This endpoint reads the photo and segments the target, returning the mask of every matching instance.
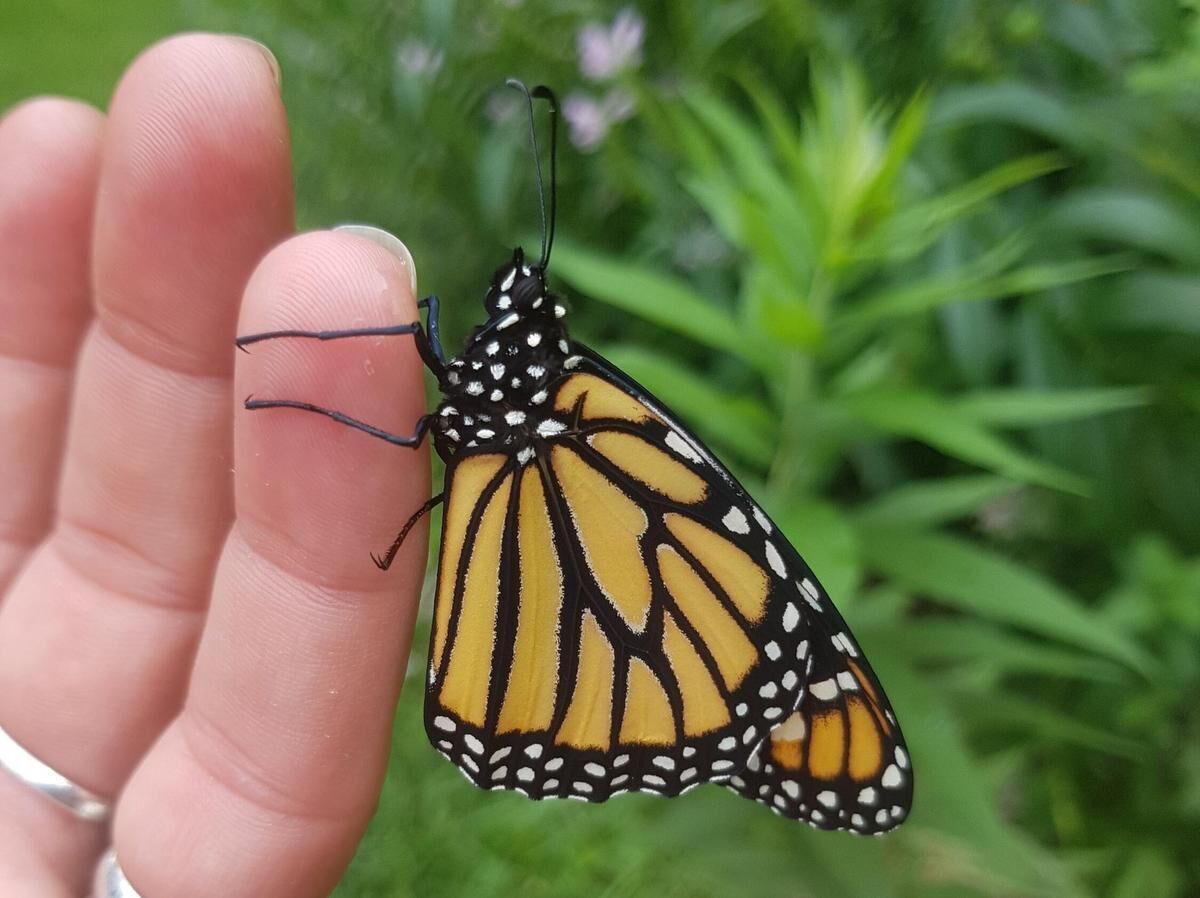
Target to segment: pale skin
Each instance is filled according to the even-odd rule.
[[[112,829],[82,822],[0,771],[0,876],[6,898],[62,898],[84,895],[97,857],[110,839],[127,876],[145,898],[326,896],[342,875],[374,809],[388,758],[392,716],[402,682],[426,559],[426,531],[415,530],[386,574],[370,562],[429,493],[428,453],[397,448],[318,416],[290,410],[243,411],[245,396],[300,398],[337,409],[396,433],[409,433],[424,410],[421,363],[409,336],[331,342],[278,341],[235,352],[234,335],[284,328],[320,329],[391,324],[418,319],[409,274],[400,258],[359,236],[326,231],[295,236],[287,124],[272,63],[257,45],[229,36],[187,35],[154,45],[129,66],[105,114],[74,101],[46,98],[20,104],[0,119],[0,512],[0,726],[40,759],[90,791],[117,799]]]

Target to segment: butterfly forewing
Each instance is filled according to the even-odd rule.
[[[435,745],[480,786],[518,789],[534,797],[566,796],[598,801],[627,790],[673,795],[705,781],[725,781],[745,766],[753,750],[796,706],[804,679],[802,598],[783,564],[787,546],[727,473],[655,400],[583,349],[551,389],[553,409],[571,424],[537,441],[531,454],[464,454],[452,460],[432,646],[426,726]]]

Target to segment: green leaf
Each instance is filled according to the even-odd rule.
[[[936,526],[976,513],[983,504],[990,500],[1013,492],[1019,485],[1006,478],[989,475],[967,475],[908,483],[857,508],[854,516],[858,526]]]
[[[1124,387],[1046,391],[1026,390],[1003,390],[977,391],[950,403],[957,411],[981,423],[1005,427],[1019,427],[1081,419],[1120,410],[1145,406],[1150,400],[1150,392],[1144,388]]]
[[[940,95],[931,112],[931,125],[942,128],[992,122],[1014,125],[1044,136],[1062,145],[1088,153],[1097,149],[1099,141],[1090,118],[1076,107],[1043,90],[1016,82],[1002,82],[946,90]]]
[[[706,346],[730,352],[752,362],[755,357],[735,318],[726,311],[695,292],[682,281],[630,262],[580,248],[560,241],[555,247],[554,264],[557,273],[576,288],[599,300],[687,336]]]
[[[901,286],[886,288],[881,292],[863,299],[836,321],[839,328],[860,330],[889,318],[920,313],[952,303],[987,300],[1012,295],[1029,295],[1127,270],[1133,262],[1128,255],[1111,256],[1079,259],[1062,262],[1033,264],[991,276],[980,276],[972,271],[955,271],[948,274],[940,273],[932,277]]]
[[[837,404],[852,416],[885,432],[922,441],[954,457],[992,470],[1006,477],[1081,495],[1087,495],[1087,482],[1077,475],[1024,453],[978,422],[966,416],[949,402],[933,395],[912,390],[880,390],[838,398]]]
[[[1099,615],[1085,608],[1079,600],[1039,574],[989,550],[953,536],[881,527],[861,536],[863,556],[880,571],[928,598],[966,613],[1023,628],[1031,632],[1089,650],[1122,663],[1145,675],[1155,668],[1154,663],[1137,644]]]
[[[1146,747],[1139,741],[1115,735],[1111,730],[1067,716],[1061,709],[1050,707],[1012,693],[989,693],[985,702],[978,702],[972,695],[966,703],[966,714],[974,720],[976,728],[983,730],[990,728],[1007,733],[1025,731],[1032,738],[1044,743],[1066,743],[1124,758],[1137,759],[1144,755]]]
[[[880,637],[902,644],[905,652],[922,662],[962,662],[997,671],[1005,675],[1035,675],[1071,678],[1101,683],[1118,683],[1127,677],[1122,667],[1088,653],[1060,647],[1056,644],[971,618],[943,619],[923,618],[892,629],[890,634]]]
[[[950,225],[974,211],[989,199],[1006,190],[1065,167],[1066,161],[1056,153],[1044,153],[1019,158],[1002,164],[959,186],[897,212],[884,225],[858,244],[854,252],[855,258],[901,260],[910,258],[929,246]]]
[[[1164,271],[1137,271],[1116,279],[1101,295],[1089,299],[1080,312],[1087,324],[1108,330],[1131,331],[1155,331],[1200,335],[1200,276]]]
[[[1073,191],[1057,203],[1046,218],[1045,225],[1050,229],[1123,244],[1157,254],[1193,267],[1200,265],[1200,218],[1173,202],[1153,194],[1125,189],[1093,188]]]
[[[699,434],[763,469],[770,464],[776,449],[776,423],[767,408],[749,397],[730,393],[713,386],[711,381],[664,356],[634,346],[612,346],[603,353],[607,359],[653,392]],[[713,409],[720,409],[720,414],[713,414]]]

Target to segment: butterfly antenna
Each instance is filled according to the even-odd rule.
[[[556,228],[557,194],[557,145],[559,114],[559,104],[556,96],[550,88],[544,85],[538,85],[532,92],[533,97],[545,100],[549,106],[551,121],[550,152],[550,190],[549,213],[549,230],[542,258],[539,267],[544,271],[548,264],[554,240]]]
[[[539,85],[531,91],[522,81],[510,77],[504,84],[523,92],[529,111],[529,138],[533,143],[533,162],[538,178],[538,201],[541,213],[541,261],[537,266],[544,271],[550,259],[550,251],[554,243],[554,221],[557,217],[558,203],[558,168],[556,159],[558,144],[558,99],[552,90],[544,85]],[[533,108],[534,96],[550,103],[551,121],[550,144],[550,212],[546,212],[546,185],[541,173],[541,153],[538,147],[538,131]]]

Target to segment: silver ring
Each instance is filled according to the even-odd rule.
[[[61,805],[77,817],[85,821],[96,823],[104,822],[110,815],[111,803],[72,782],[39,760],[14,740],[4,729],[0,726],[0,766],[19,781],[32,788]]]
[[[117,860],[114,850],[110,848],[102,857],[96,869],[93,884],[93,893],[92,898],[142,898],[128,881]]]

